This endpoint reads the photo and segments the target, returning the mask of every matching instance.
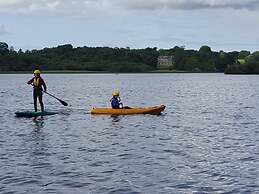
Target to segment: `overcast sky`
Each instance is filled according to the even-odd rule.
[[[254,51],[259,50],[259,0],[0,0],[0,41],[8,43],[9,46],[13,46],[16,50],[20,48],[24,50],[39,49],[46,47],[52,47],[64,44],[71,44],[75,47],[80,46],[100,46],[119,47],[142,48],[150,47],[167,48],[171,48],[177,45],[184,46],[188,49],[198,49],[203,45],[207,45],[216,51],[223,50],[227,51],[240,50],[247,50]]]

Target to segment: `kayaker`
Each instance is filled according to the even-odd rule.
[[[46,84],[45,83],[42,77],[40,76],[41,72],[41,71],[37,69],[37,70],[34,71],[34,77],[26,83],[33,86],[33,92],[34,108],[35,112],[37,112],[37,98],[39,99],[40,107],[41,105],[41,110],[43,113],[44,109],[44,105],[42,100],[43,92],[43,91],[46,92],[47,90]]]
[[[121,102],[119,91],[113,91],[112,94],[113,97],[110,99],[111,105],[112,108],[117,109],[123,108],[123,104]]]

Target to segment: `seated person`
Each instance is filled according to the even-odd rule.
[[[119,91],[113,91],[112,94],[113,97],[110,99],[111,105],[113,109],[118,109],[123,108],[123,104],[120,102],[121,100],[119,96]]]

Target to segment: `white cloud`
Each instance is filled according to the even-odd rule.
[[[0,35],[8,34],[11,32],[9,30],[5,25],[1,24],[0,25]]]
[[[259,0],[36,0],[0,0],[0,13],[10,13],[17,14],[21,13],[26,14],[50,14],[79,15],[86,15],[110,13],[121,13],[123,9],[124,11],[131,10],[158,10],[162,9],[175,10],[175,9],[182,10],[205,9],[221,9],[225,8],[240,9],[244,9],[255,10],[259,8]]]
[[[203,8],[210,9],[232,8],[234,9],[258,9],[259,7],[259,0],[131,0],[127,1],[127,0],[122,1],[116,0],[119,2],[124,2],[125,7],[127,7],[133,9],[149,9],[154,10],[163,8],[170,9],[190,10],[197,9],[205,9]]]
[[[19,14],[34,14],[39,15],[46,14],[50,14],[73,15],[91,15],[101,13],[109,13],[113,4],[112,0],[111,3],[107,0],[51,0],[36,0],[38,1],[32,0],[0,0],[0,13]]]

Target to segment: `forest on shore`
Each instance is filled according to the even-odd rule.
[[[114,72],[150,72],[159,70],[158,61],[158,56],[172,56],[173,62],[168,68],[163,70],[175,72],[221,72],[237,74],[259,74],[259,51],[254,52],[246,51],[247,50],[227,52],[221,51],[218,52],[212,51],[210,47],[205,45],[201,46],[199,50],[188,50],[183,47],[176,46],[172,48],[168,49],[147,48],[143,49],[132,49],[128,47],[124,48],[96,47],[78,47],[74,48],[71,44],[60,45],[56,47],[37,50],[37,49],[24,51],[20,49],[17,51],[11,46],[4,42],[0,42],[0,72],[31,71],[34,69],[38,68],[44,71],[79,71]]]

